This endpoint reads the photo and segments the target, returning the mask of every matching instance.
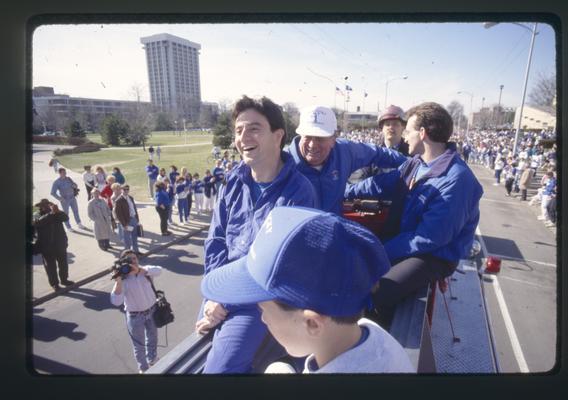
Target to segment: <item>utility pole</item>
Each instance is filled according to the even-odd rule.
[[[498,114],[498,118],[495,124],[498,125],[502,124],[501,123],[502,116],[501,107],[501,101],[502,93],[504,86],[502,83],[500,86],[500,91],[498,105],[498,110],[497,108]]]

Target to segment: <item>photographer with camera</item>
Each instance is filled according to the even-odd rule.
[[[34,216],[33,226],[37,239],[32,250],[34,254],[41,254],[50,285],[56,293],[60,288],[59,283],[69,287],[75,282],[68,280],[68,266],[67,255],[68,239],[64,229],[63,224],[68,222],[68,215],[60,210],[56,205],[52,203],[47,199],[41,199],[41,201],[35,205],[39,210],[38,214]]]
[[[123,251],[113,267],[111,279],[115,279],[115,283],[110,294],[111,303],[116,306],[124,305],[128,333],[132,340],[134,355],[138,365],[139,373],[143,373],[157,361],[157,329],[153,317],[156,307],[156,296],[152,288],[151,279],[161,274],[162,268],[158,266],[139,266],[136,252],[128,249]]]

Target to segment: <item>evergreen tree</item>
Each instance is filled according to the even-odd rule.
[[[127,137],[130,130],[129,124],[123,119],[113,114],[111,114],[104,119],[102,123],[101,132],[101,136],[104,144],[116,146],[120,144],[121,140],[126,140]]]
[[[85,137],[85,132],[79,121],[75,120],[73,120],[65,126],[64,131],[67,137]]]
[[[213,145],[218,146],[222,148],[228,148],[233,141],[232,119],[230,111],[226,111],[219,115],[218,121],[213,131]]]
[[[172,116],[170,114],[161,112],[161,113],[156,114],[155,129],[153,130],[160,131],[170,131],[174,129],[174,125]]]

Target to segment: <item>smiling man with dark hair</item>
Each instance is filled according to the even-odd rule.
[[[309,181],[297,171],[291,156],[281,150],[285,136],[285,126],[281,108],[266,97],[256,100],[245,96],[235,104],[232,116],[235,130],[235,144],[244,161],[225,175],[226,183],[220,188],[205,246],[204,264],[206,275],[247,254],[256,234],[270,211],[276,206],[284,205],[313,207],[315,203],[315,192]],[[196,325],[197,332],[204,332],[221,324],[213,337],[212,348],[208,355],[204,370],[205,373],[250,373],[254,355],[268,334],[266,326],[261,322],[259,308],[255,305],[222,304],[205,298]]]

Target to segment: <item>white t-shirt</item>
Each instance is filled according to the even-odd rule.
[[[387,332],[377,324],[370,320],[363,318],[358,321],[358,326],[367,328],[369,333],[367,338],[361,343],[336,357],[319,369],[314,369],[315,359],[313,354],[306,358],[304,373],[416,373],[416,371],[403,347]]]
[[[132,201],[129,196],[125,196],[126,199],[129,207],[129,211],[130,217],[134,217],[136,216],[136,212],[134,208],[134,205]]]
[[[90,186],[94,184],[95,182],[95,175],[91,172],[85,171],[82,176],[83,176],[83,179],[84,183],[89,185]]]

